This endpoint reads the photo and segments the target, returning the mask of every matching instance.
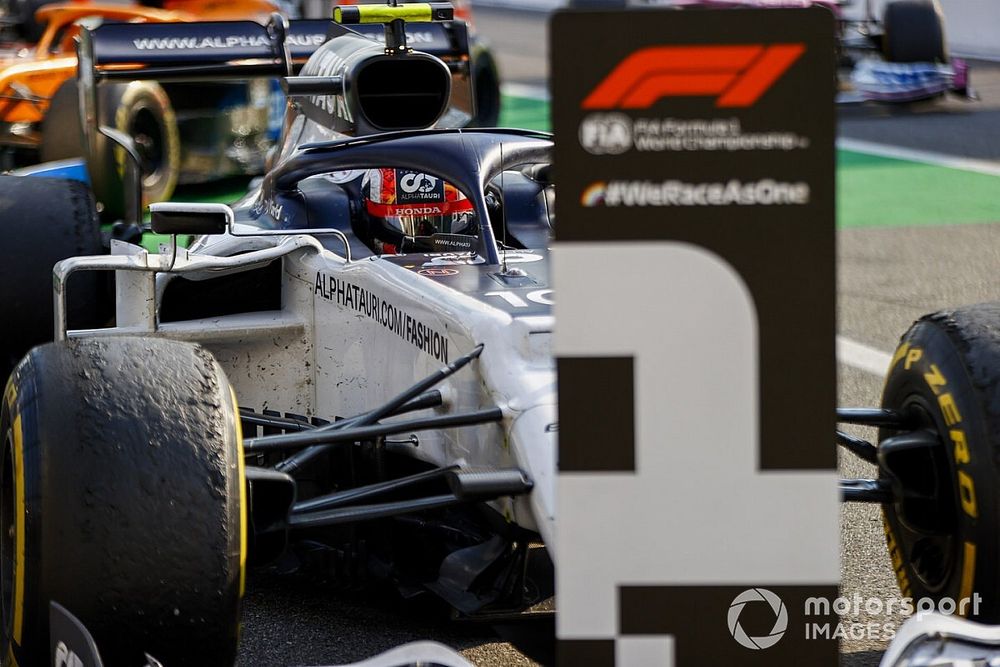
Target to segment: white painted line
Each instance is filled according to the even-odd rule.
[[[836,141],[839,149],[865,153],[882,157],[913,161],[977,173],[1000,177],[1000,162],[959,157],[935,152],[925,151],[845,138],[841,138]]]
[[[551,97],[547,87],[539,85],[534,85],[515,83],[506,83],[501,86],[502,94],[514,97],[546,102],[550,101]]]
[[[567,0],[472,0],[472,7],[478,7],[509,9],[515,9],[523,11],[540,12],[550,12],[567,4]]]
[[[839,362],[851,367],[882,377],[888,371],[892,355],[839,335],[836,339],[836,354]]]

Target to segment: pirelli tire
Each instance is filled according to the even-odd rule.
[[[0,243],[0,384],[4,384],[13,366],[32,346],[53,340],[54,329],[52,268],[56,262],[73,256],[103,254],[104,249],[94,201],[86,185],[76,181],[62,179],[0,175],[0,217],[3,227],[3,239]],[[85,272],[70,278],[67,291],[68,321],[76,328],[97,328],[110,317],[112,298],[108,274]]]
[[[135,81],[127,84],[102,87],[100,103],[101,123],[123,132],[134,140],[141,158],[143,205],[166,200],[171,197],[180,177],[181,167],[181,141],[175,113],[169,97],[161,85],[150,81]],[[102,218],[106,221],[120,220],[125,214],[125,182],[126,156],[124,150],[102,134],[97,134],[94,152],[86,155],[88,170],[95,196],[100,205]]]
[[[922,62],[932,62],[946,63],[948,59],[942,10],[937,0],[895,0],[886,4],[883,16],[883,35],[882,40],[884,55],[889,62],[907,63]]]
[[[478,44],[474,48],[471,60],[471,73],[475,95],[476,114],[469,126],[475,127],[496,127],[499,123],[501,108],[500,76],[496,62],[490,50],[482,44]]]
[[[883,394],[883,406],[909,413],[918,431],[935,436],[940,446],[921,451],[892,464],[906,476],[917,496],[936,497],[937,502],[921,505],[920,499],[907,506],[899,502],[883,505],[888,551],[903,596],[957,603],[956,613],[990,623],[1000,622],[1000,303],[990,303],[924,316],[904,335],[893,358]],[[883,429],[879,436],[881,442],[898,433]]]
[[[112,337],[73,340],[36,347],[14,370],[0,403],[0,594],[3,628],[3,664],[42,665],[49,662],[48,603],[55,600],[79,619],[93,635],[106,665],[143,665],[145,652],[166,665],[231,666],[235,660],[246,561],[245,484],[238,411],[230,384],[215,359],[200,346],[154,338]]]

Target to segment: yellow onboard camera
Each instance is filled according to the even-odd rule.
[[[398,20],[409,22],[422,22],[445,21],[454,20],[454,8],[449,2],[436,2],[434,3],[411,3],[400,5],[362,5],[335,7],[333,11],[333,19],[336,23],[347,25],[356,24],[389,23]]]
[[[454,7],[448,2],[396,4],[396,0],[389,0],[388,5],[370,5],[338,6],[333,9],[333,20],[337,23],[343,25],[372,24],[385,24],[386,55],[398,55],[412,51],[407,45],[405,23],[448,21],[454,20]]]

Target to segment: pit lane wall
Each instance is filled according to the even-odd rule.
[[[1000,0],[940,0],[946,19],[946,30],[952,53],[962,56],[980,58],[1000,61]],[[568,0],[472,0],[472,6],[493,7],[539,11],[550,11],[568,4]],[[853,7],[847,10],[852,13],[863,13],[865,4],[864,0],[855,0]],[[881,15],[881,8],[885,0],[872,0],[873,9],[877,16]]]
[[[995,0],[940,0],[946,19],[946,30],[952,52],[959,55],[995,60],[1000,60],[1000,40],[997,35],[1000,31],[1000,3]]]

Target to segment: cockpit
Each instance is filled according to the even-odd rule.
[[[391,138],[381,135],[307,147],[302,155],[291,158],[269,176],[250,211],[254,219],[246,222],[262,227],[292,229],[339,229],[350,237],[353,257],[373,255],[448,252],[484,253],[484,244],[515,249],[547,247],[554,227],[554,187],[551,176],[550,157],[551,143],[547,135],[483,130],[417,131]]]

